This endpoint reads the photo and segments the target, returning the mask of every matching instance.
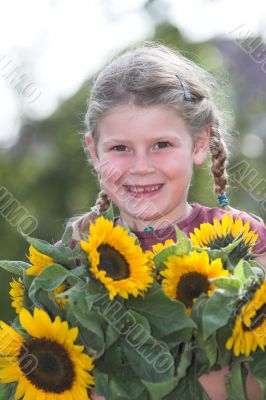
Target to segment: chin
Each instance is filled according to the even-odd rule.
[[[149,213],[144,214],[140,214],[132,215],[132,213],[129,214],[131,218],[137,220],[135,221],[140,221],[147,227],[152,224],[153,224],[154,229],[161,229],[165,227],[166,225],[165,221],[161,221],[162,215],[156,214],[147,214]],[[160,221],[160,222],[158,221],[159,219]]]

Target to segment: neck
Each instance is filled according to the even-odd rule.
[[[174,213],[176,214],[171,216],[169,215],[161,218],[150,220],[135,219],[128,215],[123,213],[120,214],[118,222],[122,226],[127,227],[132,231],[144,231],[160,229],[164,229],[168,226],[176,224],[188,216],[192,210],[192,206],[188,203],[186,203],[182,210],[179,210],[179,213]]]

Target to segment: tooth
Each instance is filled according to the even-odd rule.
[[[154,191],[158,189],[161,186],[159,185],[155,185],[157,186],[153,186],[149,188],[137,188],[133,186],[134,187],[128,187],[131,192],[139,193],[148,192]]]

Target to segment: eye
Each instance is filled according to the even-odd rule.
[[[113,146],[111,149],[111,150],[120,151],[124,151],[126,147],[125,145],[115,145],[117,146]]]
[[[167,141],[163,142],[159,142],[155,144],[158,145],[163,145],[158,148],[164,148],[169,146],[167,145],[171,146],[172,145],[168,142]]]

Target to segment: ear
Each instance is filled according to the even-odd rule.
[[[98,161],[97,148],[96,150],[93,138],[90,133],[87,133],[85,136],[85,142],[91,157],[93,162],[94,167],[97,167],[98,163],[99,159]]]
[[[203,164],[207,157],[209,149],[210,139],[210,127],[206,126],[202,131],[199,137],[198,137],[194,146],[193,156],[193,160],[194,164],[199,165]]]

